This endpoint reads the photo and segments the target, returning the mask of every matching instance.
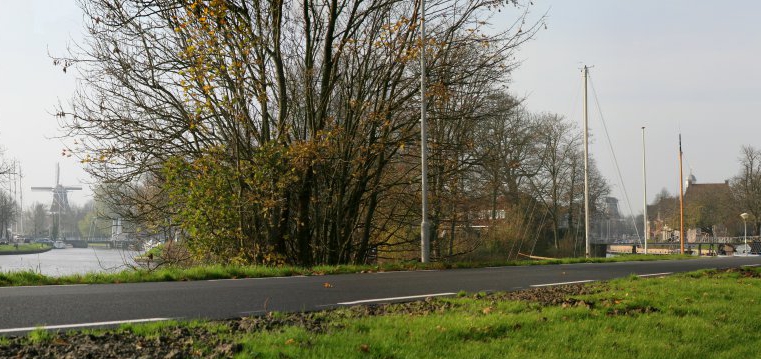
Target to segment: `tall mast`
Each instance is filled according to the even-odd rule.
[[[680,253],[683,254],[685,253],[684,244],[684,203],[683,196],[684,198],[683,183],[682,155],[681,134],[679,134],[679,162],[680,180],[679,184],[680,194]]]
[[[585,65],[583,69],[584,91],[584,103],[583,105],[584,121],[584,198],[585,228],[585,257],[589,259],[591,251],[590,244],[589,207],[589,181],[588,177],[589,169],[588,136],[588,93],[587,89],[588,71],[588,67]]]
[[[643,125],[642,130],[642,137],[643,159],[643,218],[644,224],[643,228],[644,234],[644,253],[648,255],[648,237],[649,233],[648,228],[647,202],[647,197],[646,162],[645,137],[645,128]]]

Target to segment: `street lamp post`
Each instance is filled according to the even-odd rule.
[[[745,212],[740,215],[744,222],[744,241],[745,255],[748,255],[749,249],[748,245],[747,244],[747,220],[749,216],[749,214]]]
[[[427,135],[426,104],[426,80],[425,43],[426,39],[425,26],[425,0],[421,0],[420,5],[420,27],[421,45],[420,58],[421,76],[420,80],[421,96],[421,118],[420,123],[421,145],[421,197],[422,201],[421,206],[422,217],[421,224],[421,263],[428,263],[430,260],[430,237],[429,231],[430,225],[428,219],[428,204],[427,151]]]

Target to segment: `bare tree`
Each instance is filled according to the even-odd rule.
[[[6,229],[8,229],[12,223],[14,223],[16,218],[18,214],[18,208],[15,200],[9,193],[2,191],[4,192],[0,192],[0,228],[2,229],[2,233],[0,233],[0,238],[10,239],[10,231]]]
[[[751,222],[754,229],[753,233],[757,234],[761,233],[761,151],[749,145],[741,147],[741,155],[739,159],[741,166],[740,172],[730,180],[730,187],[733,195],[737,203],[739,210],[744,211],[752,215]]]
[[[363,262],[369,249],[387,241],[388,230],[409,223],[410,210],[399,205],[411,199],[407,193],[416,173],[412,154],[399,151],[415,139],[419,98],[419,8],[415,2],[395,0],[266,1],[232,0],[215,2],[166,0],[115,3],[107,0],[81,0],[90,36],[66,57],[55,61],[65,69],[76,65],[83,83],[71,104],[58,110],[63,125],[78,142],[73,151],[81,157],[113,206],[136,221],[172,217],[172,224],[182,227],[189,244],[199,252],[243,261],[313,263]],[[472,91],[479,85],[504,83],[514,65],[511,54],[537,31],[539,25],[525,23],[526,9],[514,2],[437,0],[428,2],[429,52],[425,55],[439,87],[454,90],[469,89],[471,97],[460,97],[458,112],[467,115],[475,109],[463,106],[478,93]],[[483,31],[493,10],[509,4],[519,8],[515,24],[498,33]]]
[[[544,115],[540,132],[540,141],[542,148],[542,159],[536,176],[530,178],[530,185],[534,196],[545,206],[551,227],[552,239],[552,244],[555,249],[559,249],[560,240],[568,234],[567,239],[575,238],[575,223],[573,219],[576,214],[583,221],[583,168],[582,134],[573,124],[556,115]],[[601,209],[601,204],[608,192],[608,187],[604,179],[596,168],[594,161],[590,159],[589,179],[590,197],[590,216]]]

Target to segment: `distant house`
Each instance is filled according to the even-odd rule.
[[[694,175],[690,174],[687,180],[684,194],[685,228],[687,232],[686,241],[693,242],[702,237],[721,237],[735,235],[729,230],[736,227],[740,212],[737,208],[730,189],[729,180],[722,183],[698,183]]]

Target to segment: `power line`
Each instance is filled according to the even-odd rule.
[[[593,82],[590,76],[590,83],[595,100],[595,104],[599,114],[601,122],[603,126],[606,137],[610,150],[617,173],[620,185],[621,185],[626,202],[628,208],[631,215],[632,224],[638,239],[641,244],[642,240],[640,236],[638,229],[634,220],[633,212],[629,198],[628,193],[626,189],[616,155],[610,139],[609,133],[606,122],[602,113],[598,97]]]

